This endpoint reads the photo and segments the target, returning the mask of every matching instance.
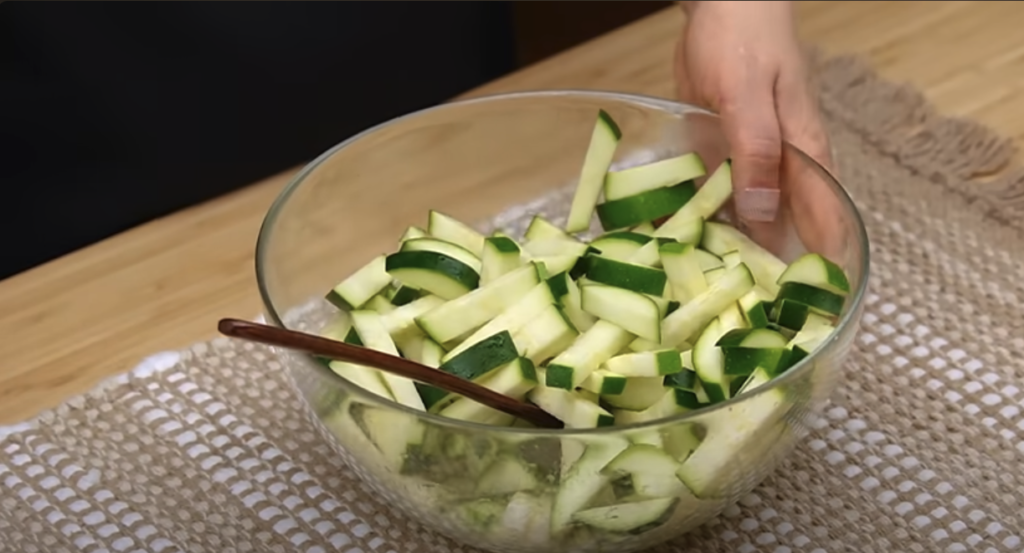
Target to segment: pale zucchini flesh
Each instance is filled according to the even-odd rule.
[[[655,237],[662,237],[673,238],[681,241],[680,234],[689,230],[695,219],[707,220],[718,211],[731,197],[733,192],[731,162],[727,160],[720,165],[708,178],[704,185],[700,187],[692,199],[657,229],[654,234]]]
[[[568,217],[566,228],[566,232],[581,232],[588,229],[601,191],[605,176],[613,160],[622,133],[609,114],[601,110],[598,115],[592,134]]]

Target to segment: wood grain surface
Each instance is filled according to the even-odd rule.
[[[144,225],[0,283],[0,424],[22,420],[96,384],[101,378],[127,370],[153,352],[179,348],[215,335],[217,319],[228,316],[251,317],[262,310],[255,288],[253,250],[257,231],[271,201],[295,171],[290,171],[228,196]],[[1024,19],[1024,2],[911,2],[808,1],[799,3],[801,37],[833,53],[865,54],[885,78],[914,84],[945,113],[972,118],[1020,141],[1024,137],[1024,35],[1018,31]],[[599,88],[672,97],[670,60],[683,17],[671,8],[466,94],[471,95],[504,91],[549,88]]]

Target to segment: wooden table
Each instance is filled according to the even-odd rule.
[[[262,310],[255,289],[252,258],[256,232],[269,205],[293,170],[231,195],[152,222],[0,283],[0,424],[24,419],[96,384],[103,377],[125,371],[150,353],[182,347],[214,335],[215,321],[222,316],[253,316]],[[812,1],[799,3],[801,35],[831,53],[864,53],[885,78],[914,83],[945,113],[973,118],[1014,139],[1024,139],[1024,35],[1018,31],[1024,19],[1024,2],[894,2]],[[476,94],[535,88],[601,88],[671,97],[671,50],[683,19],[674,9],[662,12],[469,93]]]

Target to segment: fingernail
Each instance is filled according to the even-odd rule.
[[[747,188],[736,196],[736,210],[740,218],[753,222],[771,222],[775,220],[778,211],[780,199],[780,190],[773,188]]]

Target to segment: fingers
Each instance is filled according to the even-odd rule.
[[[732,152],[735,200],[737,215],[748,222],[769,222],[774,220],[778,210],[780,193],[778,173],[781,154],[781,133],[775,107],[773,82],[756,82],[749,86],[736,87],[734,100],[724,99],[721,111],[723,129]]]
[[[808,250],[821,254],[841,264],[845,261],[842,257],[847,249],[848,222],[844,216],[842,207],[827,180],[827,175],[789,149],[784,154],[780,172],[787,194],[789,206],[797,235]],[[829,170],[835,168],[828,137],[817,106],[816,97],[801,74],[796,72],[780,81],[776,94],[780,125],[784,139]]]
[[[807,77],[805,69],[801,68],[782,74],[777,84],[775,96],[781,131],[784,139],[815,159],[818,163],[830,170],[834,170],[834,162],[828,137],[821,116],[817,100]]]

